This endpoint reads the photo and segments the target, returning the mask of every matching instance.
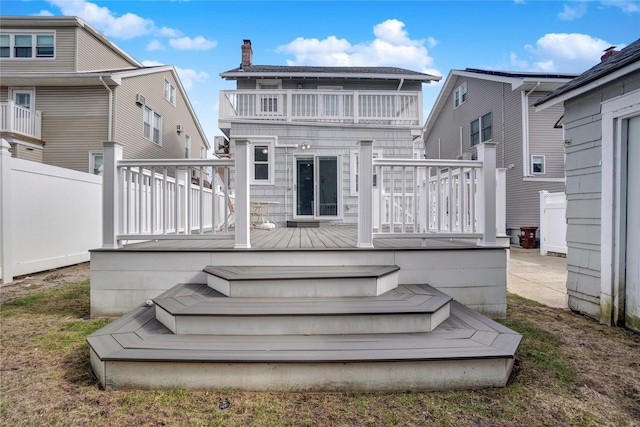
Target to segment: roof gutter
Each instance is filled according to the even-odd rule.
[[[529,129],[528,98],[530,94],[540,86],[541,82],[539,80],[534,87],[526,93],[523,91],[521,92],[522,96],[521,100],[522,110],[522,133],[523,131],[522,139],[523,149],[522,147],[523,159],[523,177],[527,177],[530,176],[529,167]]]
[[[108,111],[108,130],[107,141],[112,141],[112,132],[113,110],[113,92],[111,88],[106,84],[100,75],[99,80],[107,90],[109,92]]]

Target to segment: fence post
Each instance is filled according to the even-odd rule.
[[[546,226],[546,215],[545,215],[548,191],[547,190],[539,191],[539,196],[540,200],[539,207],[539,226],[539,235],[540,243],[539,247],[540,251],[540,255],[547,255],[546,238],[547,227]]]
[[[236,157],[235,168],[236,197],[235,198],[235,244],[234,248],[250,248],[250,211],[249,170],[249,146],[249,141],[245,139],[235,140],[235,153]]]
[[[117,164],[123,157],[123,146],[110,140],[103,142],[103,181],[102,192],[103,200],[102,231],[103,248],[107,248],[111,249],[120,247],[117,239],[117,235],[120,231],[121,221],[120,212],[122,207],[120,205],[122,201],[121,195],[123,190],[122,185],[121,175],[118,171]]]
[[[496,175],[496,227],[498,236],[506,236],[506,168],[496,168]]]
[[[478,160],[482,162],[483,166],[479,177],[481,182],[479,186],[479,199],[482,204],[482,210],[479,212],[481,221],[479,221],[482,227],[483,237],[478,243],[479,246],[493,246],[497,244],[496,235],[496,142],[485,142],[478,145]]]
[[[6,119],[7,121],[6,126],[6,130],[9,132],[15,132],[15,118],[16,114],[15,107],[15,103],[13,100],[9,99],[7,103],[7,110]]]
[[[358,195],[358,235],[357,248],[373,248],[373,150],[372,152],[373,141],[369,140],[358,141],[359,147],[359,165],[358,178],[359,182]]]
[[[2,272],[0,283],[5,284],[13,281],[13,263],[12,252],[13,248],[11,226],[12,222],[11,201],[11,155],[9,151],[10,146],[9,144],[3,137],[0,141],[0,268]]]

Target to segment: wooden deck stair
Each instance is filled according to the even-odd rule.
[[[106,388],[151,388],[160,387],[307,390],[354,390],[369,391],[454,389],[504,386],[511,372],[514,355],[521,339],[520,335],[452,300],[446,295],[427,285],[393,285],[391,289],[377,295],[362,294],[371,290],[352,278],[393,276],[398,267],[337,266],[323,269],[329,278],[324,289],[320,281],[305,287],[305,280],[318,276],[318,271],[279,267],[281,274],[266,267],[209,267],[205,270],[219,279],[224,275],[229,283],[222,287],[233,295],[237,286],[246,288],[236,296],[227,296],[204,284],[181,284],[154,299],[154,304],[142,306],[90,336],[91,364],[102,386]],[[331,282],[339,277],[344,281],[342,288]],[[310,288],[308,296],[297,287]],[[385,287],[394,281],[387,277]]]

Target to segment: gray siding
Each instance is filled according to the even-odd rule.
[[[77,28],[77,71],[86,71],[107,70],[133,68],[137,66],[112,49],[110,46],[106,45],[92,34],[83,28]]]
[[[14,72],[18,71],[39,72],[70,72],[75,71],[75,28],[71,27],[55,29],[55,59],[4,59],[0,60],[2,72]],[[34,30],[44,30],[51,31],[51,28],[45,27],[33,27]],[[11,33],[11,28],[7,27],[2,30]]]
[[[43,151],[42,149],[27,147],[23,145],[17,144],[12,146],[12,156],[19,159],[27,160],[36,162],[41,163],[43,162]]]
[[[42,137],[45,142],[43,159],[44,163],[85,172],[89,171],[89,151],[102,151],[102,142],[107,139],[108,109],[108,100],[107,91],[102,87],[38,87],[36,93],[36,109],[43,111],[42,122]]]
[[[600,319],[600,270],[601,244],[600,240],[601,218],[601,166],[602,154],[601,103],[610,99],[640,88],[640,72],[635,72],[616,82],[610,83],[593,91],[580,95],[565,102],[565,138],[571,143],[566,146],[567,241],[568,249],[567,258],[569,307],[595,318]]]
[[[187,107],[186,101],[179,91],[177,91],[175,107],[164,98],[164,83],[165,77],[177,89],[177,85],[171,73],[167,72],[149,74],[123,79],[122,85],[115,89],[115,115],[113,139],[124,145],[124,158],[185,158],[185,135],[189,135],[191,139],[191,157],[199,158],[199,146],[204,146],[204,141],[197,128],[196,124]],[[162,116],[162,145],[160,146],[143,137],[143,107],[135,104],[136,94],[142,94],[146,99],[146,105]],[[185,131],[179,134],[175,131],[177,124],[183,124]]]
[[[507,226],[516,235],[521,226],[539,226],[539,191],[559,192],[564,190],[564,183],[527,181],[523,180],[523,150],[522,105],[521,92],[512,90],[510,84],[486,80],[458,76],[452,92],[445,101],[445,105],[425,141],[427,158],[455,159],[464,156],[475,155],[475,148],[470,147],[470,122],[492,111],[492,141],[497,143],[497,166],[505,168],[511,167],[506,173]],[[556,107],[547,113],[536,113],[530,106],[530,154],[545,154],[549,174],[543,176],[547,178],[563,178],[563,163],[564,157],[562,131],[552,128],[562,114]],[[467,101],[454,109],[453,102],[454,90],[467,81]],[[542,94],[534,93],[530,98],[538,99]],[[460,139],[460,128],[462,128],[462,150]]]
[[[357,148],[357,140],[374,140],[374,150],[382,149],[384,158],[411,158],[413,148],[411,130],[400,128],[396,129],[367,127],[286,125],[265,123],[263,124],[232,124],[231,138],[237,135],[248,136],[278,136],[278,145],[303,144],[311,144],[311,149],[304,151],[291,148],[276,148],[274,185],[252,185],[251,190],[251,198],[255,200],[276,201],[280,204],[270,208],[270,216],[280,224],[292,219],[293,205],[294,154],[341,156],[342,188],[342,197],[341,201],[342,217],[341,224],[357,224],[358,201],[356,197],[350,195],[350,151]],[[231,152],[233,157],[236,151],[232,141]]]

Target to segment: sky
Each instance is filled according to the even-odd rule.
[[[242,40],[251,39],[254,65],[379,66],[392,66],[442,76],[441,82],[423,85],[424,115],[425,121],[451,69],[477,68],[493,70],[556,73],[581,73],[599,62],[604,49],[616,45],[618,50],[640,38],[640,0],[571,1],[567,0],[532,0],[462,1],[458,0],[386,1],[305,1],[129,0],[125,1],[113,0],[1,0],[0,11],[2,15],[41,15],[81,17],[131,56],[146,65],[174,65],[211,145],[215,136],[222,134],[217,127],[219,90],[234,90],[236,82],[223,80],[218,74],[240,66]]]

